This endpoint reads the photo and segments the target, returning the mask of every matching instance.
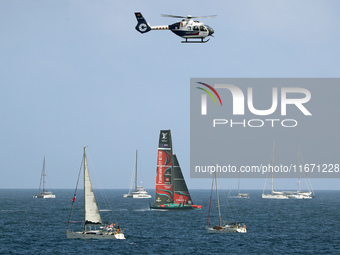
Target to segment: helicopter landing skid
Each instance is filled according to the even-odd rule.
[[[187,37],[185,41],[181,41],[181,43],[205,43],[209,41],[210,39],[210,38],[205,41],[204,41],[202,37],[201,40],[202,41],[188,41]]]

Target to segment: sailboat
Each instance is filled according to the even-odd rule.
[[[298,171],[298,181],[297,186],[298,184],[298,190],[295,192],[286,192],[286,193],[289,198],[296,199],[311,199],[315,197],[314,191],[310,183],[310,185],[306,182],[308,190],[308,192],[306,191],[302,191],[301,188],[300,171]],[[298,164],[296,165],[300,166],[300,156],[299,145],[297,148],[298,160]],[[309,186],[311,186],[312,191],[310,191]],[[310,182],[309,177],[308,180]]]
[[[160,133],[158,150],[157,157],[156,182],[155,196],[155,200],[154,204],[149,206],[151,210],[188,210],[192,209],[197,210],[201,210],[201,205],[194,205],[185,181],[177,158],[175,154],[173,154],[172,145],[171,130],[161,130]]]
[[[220,206],[217,181],[216,175],[216,171],[215,173],[212,180],[212,184],[210,201],[208,219],[207,227],[208,233],[230,233],[232,232],[245,233],[247,232],[245,223],[244,222],[226,221],[222,221]],[[217,202],[217,204],[219,219],[219,224],[212,227],[210,227],[210,218],[211,210],[212,196],[213,192],[214,180],[215,180]]]
[[[45,179],[46,175],[45,168],[45,156],[43,162],[43,167],[42,169],[40,183],[39,190],[39,194],[33,196],[33,198],[53,198],[57,197],[50,191],[47,191],[45,188]],[[41,188],[42,185],[42,190]]]
[[[274,180],[273,175],[274,171],[272,171],[271,180],[271,193],[269,194],[264,194],[267,179],[265,182],[262,195],[262,198],[267,199],[289,199],[289,197],[282,191],[274,191],[273,186],[274,188]],[[273,144],[272,159],[272,163],[271,161],[273,168],[274,166],[274,158],[275,144],[275,140]]]
[[[291,199],[311,199],[315,197],[312,192],[308,191],[310,192],[303,192],[298,190],[298,191],[294,193],[293,191],[293,193],[289,192],[287,192],[287,196]]]
[[[241,193],[240,190],[240,177],[239,175],[238,182],[238,192],[237,196],[230,196],[231,190],[229,191],[228,198],[250,198],[249,194],[245,193]]]
[[[152,196],[147,193],[143,187],[144,186],[138,186],[137,183],[137,162],[138,150],[136,150],[136,154],[135,165],[134,171],[131,179],[130,188],[128,194],[124,194],[123,197],[132,198],[151,198]],[[132,191],[132,186],[134,182],[134,191]]]
[[[78,238],[83,239],[125,239],[124,233],[120,228],[118,224],[110,222],[107,224],[103,224],[98,208],[95,198],[90,178],[86,155],[86,147],[84,147],[84,151],[82,163],[84,171],[84,227],[82,231],[75,232],[69,229],[71,221],[71,216],[74,208],[80,175],[82,168],[80,169],[74,196],[72,200],[72,206],[69,218],[67,229],[67,238],[72,239]]]

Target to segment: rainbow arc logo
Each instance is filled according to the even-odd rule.
[[[204,91],[205,92],[212,98],[216,106],[217,104],[216,100],[213,94],[208,90],[209,88],[217,97],[219,101],[221,106],[222,106],[222,102],[220,97],[216,90],[211,86],[205,83],[201,82],[197,82],[197,83],[202,85],[208,88],[207,90],[206,88],[198,87],[197,88]],[[201,113],[202,115],[206,115],[207,113],[207,99],[206,94],[202,94],[201,102],[202,100],[201,109]]]

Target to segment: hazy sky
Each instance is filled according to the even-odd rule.
[[[340,71],[340,2],[327,0],[243,1],[212,0],[208,1],[117,1],[61,0],[57,1],[29,0],[0,0],[0,115],[1,121],[0,144],[0,188],[38,188],[43,159],[46,155],[47,188],[74,188],[83,153],[83,146],[88,146],[88,161],[95,188],[128,188],[134,164],[135,150],[139,150],[139,167],[146,188],[154,188],[159,129],[172,129],[173,144],[189,188],[210,188],[211,179],[189,179],[189,150],[190,78],[251,77],[339,77]],[[181,44],[182,39],[169,31],[152,31],[143,35],[136,31],[135,11],[140,11],[151,25],[173,24],[179,19],[164,18],[159,14],[189,15],[209,15],[218,14],[218,18],[202,20],[215,29],[215,37],[205,44]],[[315,189],[337,189],[340,180],[311,180]],[[263,188],[263,179],[243,181],[244,188]],[[297,188],[294,180],[278,180],[277,188]],[[235,180],[225,180],[230,184]]]

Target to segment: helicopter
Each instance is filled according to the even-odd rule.
[[[182,21],[169,25],[151,26],[148,24],[143,16],[140,12],[134,12],[138,23],[135,28],[139,32],[143,34],[148,32],[152,30],[170,30],[177,35],[185,39],[182,43],[206,43],[211,39],[203,40],[209,36],[213,36],[214,30],[210,27],[198,21],[194,21],[193,18],[209,18],[217,16],[217,15],[206,16],[194,17],[190,15],[186,16],[182,16],[162,14],[161,16],[165,17],[178,18],[183,18]],[[199,40],[187,40],[189,39],[201,39]]]

